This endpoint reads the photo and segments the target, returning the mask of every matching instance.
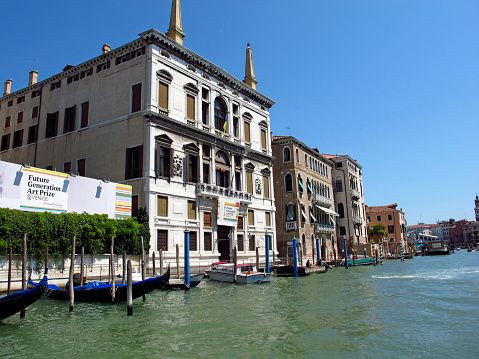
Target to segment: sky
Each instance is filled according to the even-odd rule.
[[[251,43],[255,73],[259,91],[277,103],[270,109],[272,135],[290,135],[322,153],[349,155],[362,166],[365,203],[370,206],[396,204],[405,212],[407,224],[432,223],[450,218],[474,220],[474,199],[479,190],[479,0],[181,0],[182,24],[185,34],[184,45],[240,80],[244,79],[246,44]],[[77,65],[101,54],[102,44],[109,44],[114,49],[138,38],[138,34],[153,28],[165,34],[169,25],[171,0],[130,0],[34,1],[26,0],[21,2],[3,2],[2,7],[2,26],[4,32],[0,39],[0,80],[13,79],[12,92],[28,86],[28,74],[34,67],[39,73],[39,81],[61,72],[67,64]]]

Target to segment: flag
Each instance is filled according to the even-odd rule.
[[[228,116],[227,114],[226,119],[223,126],[224,130],[223,135],[224,137],[226,133],[227,124],[228,120]]]

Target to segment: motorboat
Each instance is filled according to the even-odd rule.
[[[256,266],[251,264],[239,264],[235,266],[233,263],[226,263],[215,263],[206,273],[211,280],[222,282],[231,283],[243,284],[258,283],[262,283],[269,282],[271,274],[257,271]]]

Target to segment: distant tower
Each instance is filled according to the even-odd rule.
[[[173,40],[183,46],[183,38],[186,36],[182,29],[181,12],[180,0],[173,0],[172,5],[171,13],[170,22],[169,28],[166,35]]]
[[[249,42],[247,45],[246,56],[245,79],[242,81],[251,87],[255,90],[256,90],[257,81],[255,77],[253,63],[252,56],[252,52],[250,46]]]
[[[478,221],[479,221],[479,199],[477,194],[476,193],[475,206],[475,220]]]

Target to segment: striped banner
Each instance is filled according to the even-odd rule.
[[[128,185],[116,184],[115,208],[115,218],[120,219],[129,218],[131,217],[132,201],[132,187]]]

